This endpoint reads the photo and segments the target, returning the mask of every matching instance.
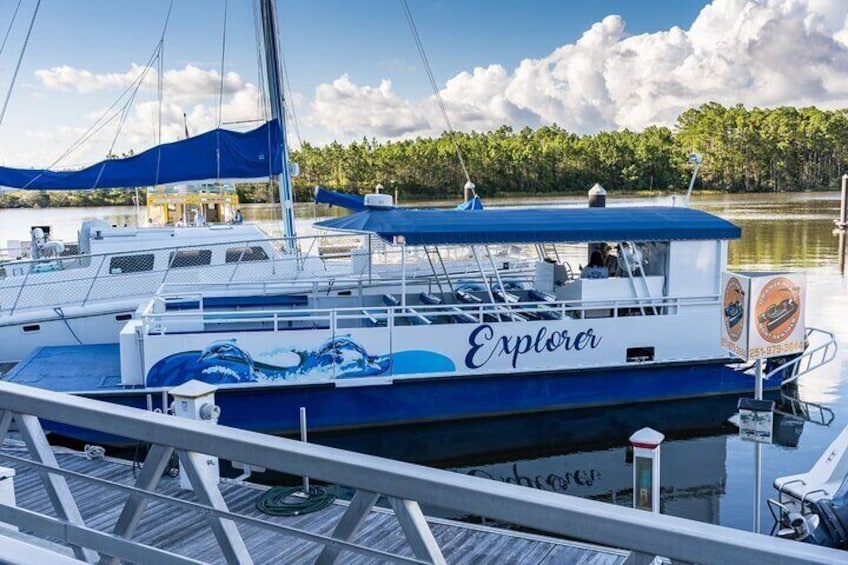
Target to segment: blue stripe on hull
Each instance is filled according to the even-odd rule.
[[[442,420],[454,420],[492,415],[581,408],[721,395],[753,396],[753,377],[715,362],[682,366],[657,366],[557,373],[433,378],[397,381],[390,385],[336,388],[333,384],[267,387],[239,387],[218,391],[215,402],[222,408],[221,424],[266,433],[282,434],[296,432],[299,424],[299,407],[306,407],[310,431],[336,430]],[[143,390],[96,397],[121,404],[145,407],[145,398]],[[766,389],[779,389],[779,382],[766,382]],[[97,440],[90,434],[86,434],[86,441]],[[65,432],[79,438],[79,431]],[[158,407],[158,393],[153,400]]]

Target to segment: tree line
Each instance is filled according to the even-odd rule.
[[[840,176],[848,170],[848,109],[822,110],[814,107],[802,108],[748,109],[740,105],[728,107],[712,102],[681,113],[674,128],[651,126],[638,133],[629,130],[605,131],[590,135],[577,135],[555,125],[517,130],[505,126],[486,133],[473,132],[392,142],[365,139],[345,145],[335,142],[319,147],[305,142],[290,158],[300,166],[300,175],[292,181],[297,201],[310,200],[315,185],[361,194],[370,192],[380,183],[389,193],[397,191],[402,200],[458,197],[466,180],[456,154],[456,143],[479,193],[488,197],[526,195],[583,193],[597,181],[610,192],[660,191],[685,191],[692,170],[687,157],[692,151],[702,154],[704,161],[699,173],[698,188],[726,192],[766,192],[838,189]],[[135,192],[128,189],[63,192],[0,192],[0,207],[132,205]],[[237,186],[241,202],[267,202],[275,198],[276,188],[265,183],[245,183]]]

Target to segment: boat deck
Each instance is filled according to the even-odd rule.
[[[120,388],[121,377],[120,372],[120,353],[118,344],[98,344],[92,345],[53,346],[39,348],[12,368],[9,372],[1,377],[5,381],[61,392],[73,392]]]
[[[529,564],[580,563],[586,565],[610,565],[624,563],[629,556],[628,552],[535,535],[439,519],[428,518],[428,522],[447,562],[453,564],[476,563]],[[212,533],[202,514],[162,501],[152,500],[145,511],[134,540],[204,562],[223,563],[224,559]],[[346,508],[346,503],[338,502],[319,512],[292,517],[273,517],[260,513],[255,506],[255,500],[266,487],[224,480],[220,487],[230,511],[325,535],[330,534]],[[239,530],[255,563],[313,563],[321,551],[321,546],[298,538],[276,534],[268,530],[241,524]],[[124,493],[70,477],[68,482],[86,525],[104,532],[111,532],[126,497]],[[353,542],[408,557],[414,557],[392,512],[376,508],[369,515]],[[37,471],[23,464],[7,460],[2,455],[25,457],[25,449],[7,444],[0,452],[0,464],[16,468],[14,483],[18,506],[38,512],[53,514],[52,507]],[[57,459],[62,468],[127,485],[134,483],[133,467],[130,463],[109,458],[89,460],[79,453],[56,449]],[[192,493],[180,489],[179,479],[166,476],[160,482],[157,492],[177,499],[194,500]],[[71,554],[68,547],[22,534],[17,534],[0,529],[0,535],[16,536]],[[348,554],[341,557],[345,563],[369,563],[374,561],[364,556]]]

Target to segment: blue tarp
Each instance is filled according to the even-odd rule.
[[[107,188],[126,188],[187,181],[214,179],[260,178],[278,174],[282,171],[280,122],[274,120],[248,132],[242,133],[218,129],[183,140],[158,146],[131,157],[107,160],[77,171],[54,171],[43,169],[20,169],[0,167],[0,186],[32,190],[61,190]]]
[[[725,220],[705,212],[687,208],[667,207],[611,207],[604,208],[489,209],[477,211],[472,214],[459,210],[370,209],[339,218],[316,222],[315,227],[336,231],[368,233],[375,234],[390,242],[402,235],[408,245],[450,244],[522,243],[616,241],[649,241],[738,239],[741,235],[740,228]]]
[[[483,205],[481,200],[478,195],[475,195],[456,207],[456,209],[461,210],[468,211],[483,210]]]
[[[364,197],[357,195],[337,192],[328,190],[316,185],[314,197],[314,202],[318,204],[324,203],[341,207],[351,210],[357,211],[366,209],[364,202]]]

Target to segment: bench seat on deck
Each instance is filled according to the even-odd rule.
[[[404,310],[404,317],[410,324],[417,325],[429,325],[433,323],[433,320],[421,314],[414,309],[407,306]],[[400,306],[400,301],[394,295],[388,294],[384,294],[382,298],[385,304],[390,307],[395,308]]]

